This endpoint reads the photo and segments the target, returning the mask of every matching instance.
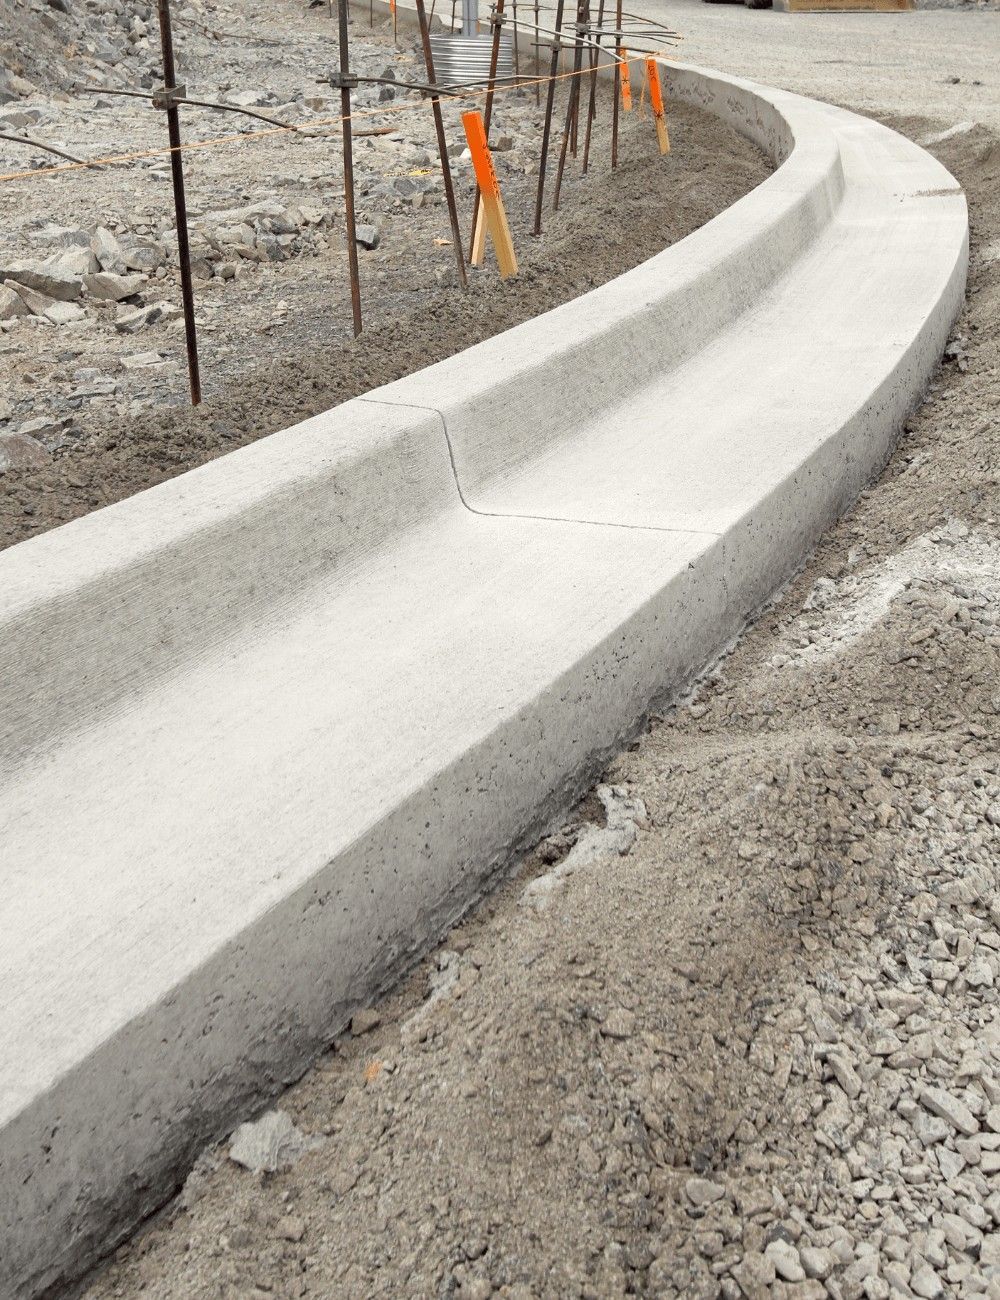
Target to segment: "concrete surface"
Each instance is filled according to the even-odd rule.
[[[930,8],[901,13],[790,14],[772,10],[750,11],[741,5],[705,3],[701,0],[634,0],[630,8],[676,29],[684,37],[677,54],[688,61],[872,114],[914,114],[953,124],[970,119],[1000,130],[1000,9]]]
[[[676,691],[741,625],[881,463],[937,360],[962,297],[967,251],[966,204],[948,172],[906,140],[849,114],[688,68],[670,68],[668,89],[722,114],[786,161],[769,181],[696,234],[615,282],[441,364],[0,555],[0,843],[4,863],[0,1096],[0,1295],[23,1298],[78,1272],[167,1196],[199,1150],[299,1072],[345,1021],[472,901],[515,847],[562,806],[658,695]]]

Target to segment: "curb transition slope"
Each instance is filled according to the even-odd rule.
[[[879,468],[938,361],[964,292],[969,234],[963,193],[933,158],[890,130],[841,110],[684,65],[664,64],[667,91],[724,117],[782,164],[765,183],[699,231],[615,281],[444,362],[0,555],[0,1297],[29,1297],[77,1275],[171,1194],[200,1149],[297,1076],[340,1028],[478,896],[517,846],[545,827],[658,698],[677,692],[740,627]]]

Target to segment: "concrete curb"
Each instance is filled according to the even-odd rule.
[[[880,467],[938,360],[963,294],[969,230],[960,187],[930,156],[889,130],[840,110],[690,67],[666,64],[667,91],[722,115],[783,163],[766,183],[686,240],[602,288],[435,366],[0,555],[0,845],[4,862],[0,1098],[0,1296],[25,1298],[78,1274],[172,1193],[199,1150],[296,1076],[340,1028],[479,895],[516,846],[544,826],[658,697],[676,692],[739,627]]]

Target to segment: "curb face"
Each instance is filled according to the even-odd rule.
[[[0,1075],[0,1296],[27,1297],[77,1275],[170,1195],[200,1149],[296,1077],[348,1019],[469,906],[518,845],[542,830],[659,697],[676,693],[741,626],[880,467],[936,365],[964,291],[968,235],[965,201],[954,179],[927,154],[889,130],[841,110],[695,68],[665,64],[667,99],[679,96],[726,118],[783,164],[766,183],[679,244],[595,291],[419,373],[0,555],[0,836],[5,886],[0,907],[3,1062]]]

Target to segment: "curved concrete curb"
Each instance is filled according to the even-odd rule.
[[[26,1297],[77,1273],[167,1196],[200,1147],[297,1074],[348,1018],[471,902],[518,842],[540,829],[658,696],[678,689],[739,627],[878,468],[937,362],[965,289],[967,210],[957,183],[929,156],[889,130],[840,110],[689,67],[666,65],[668,90],[727,118],[783,164],[770,180],[689,238],[612,283],[458,356],[0,556],[0,845],[3,867],[0,1030],[0,1295]]]

